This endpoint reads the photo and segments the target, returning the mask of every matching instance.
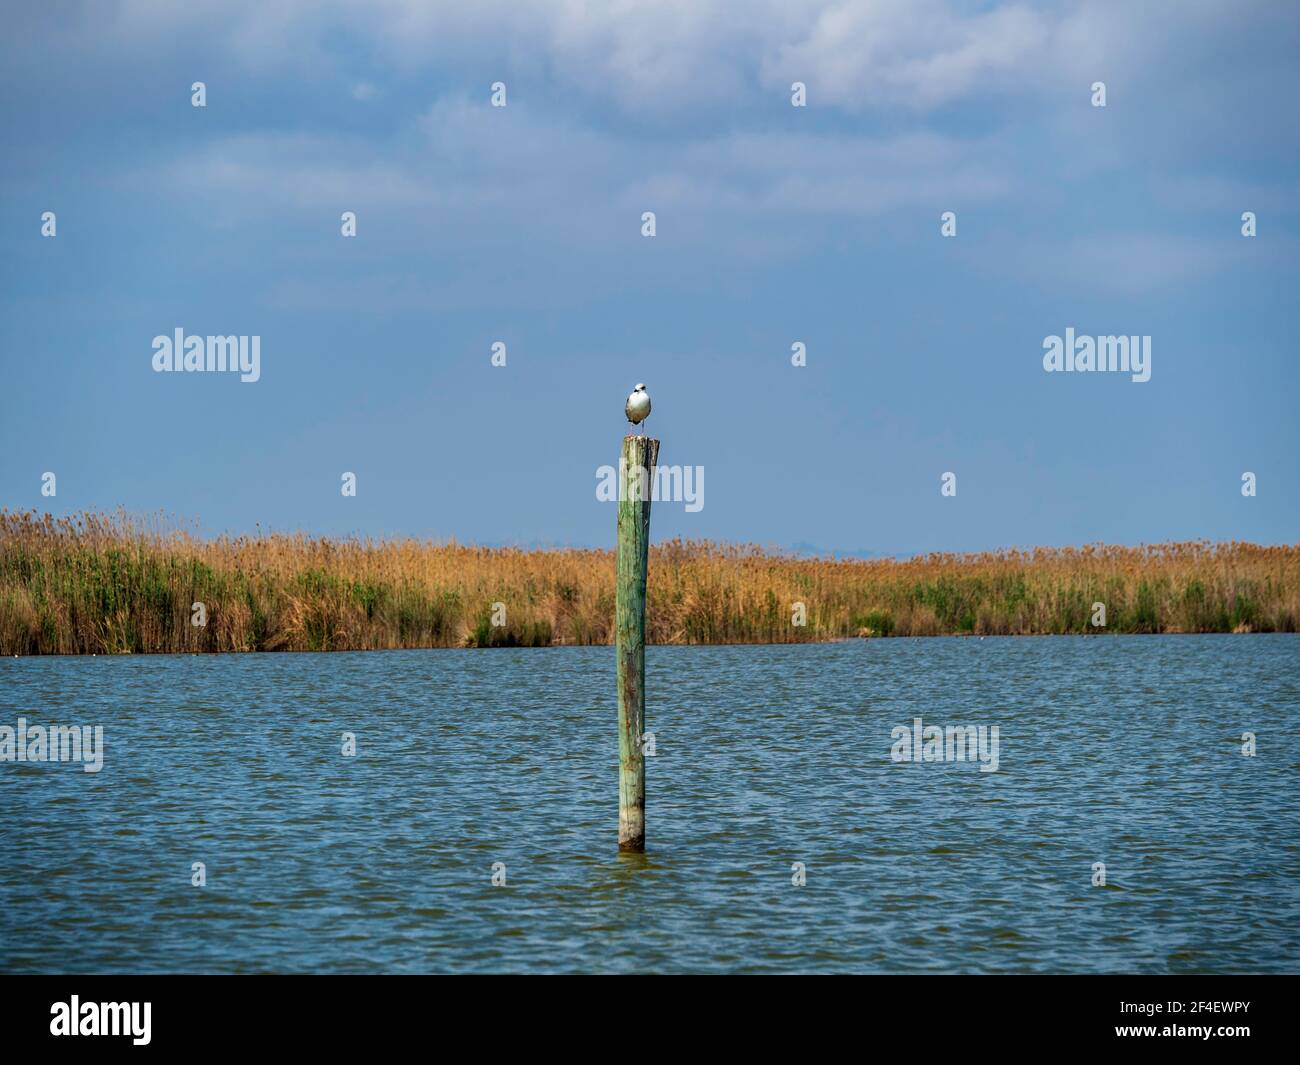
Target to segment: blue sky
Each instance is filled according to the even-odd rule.
[[[166,511],[212,532],[268,529],[600,546],[613,542],[614,508],[595,499],[596,468],[617,458],[626,392],[647,382],[663,463],[705,467],[705,508],[658,504],[652,534],[885,553],[1176,539],[1300,540],[1296,333],[1300,9],[1292,4],[723,3],[471,5],[388,1],[376,3],[94,3],[12,11],[0,50],[1,189],[0,503],[14,509]],[[152,338],[185,332],[261,336],[261,379],[152,372]],[[1152,336],[1152,379],[1043,371],[1044,337],[1084,333]],[[341,212],[357,213],[357,237],[340,236]],[[957,212],[957,236],[940,236],[941,212]],[[807,107],[790,106],[791,82],[807,84]],[[1241,212],[1256,212],[1258,236],[1241,236]],[[41,237],[42,212],[57,213],[57,237]],[[191,107],[192,82],[207,84],[207,107]],[[642,211],[656,212],[657,236],[641,236]],[[342,472],[357,474],[357,496],[340,495]],[[57,497],[41,497],[43,472],[57,474]],[[495,81],[507,84],[507,107],[490,106]],[[1242,472],[1257,474],[1257,496],[1242,497]],[[807,366],[790,365],[793,342],[807,344]],[[490,365],[496,340],[507,343],[507,366]],[[957,473],[957,496],[939,494],[946,471]],[[1106,107],[1091,106],[1093,82],[1106,83]]]

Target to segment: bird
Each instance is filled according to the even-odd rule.
[[[642,423],[649,415],[651,411],[651,401],[644,383],[638,383],[628,398],[625,405],[625,414],[629,422],[635,425]]]

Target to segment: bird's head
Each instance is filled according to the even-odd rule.
[[[646,388],[645,384],[639,382],[635,387],[634,391],[639,392],[645,392]]]

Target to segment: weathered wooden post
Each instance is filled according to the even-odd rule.
[[[642,738],[645,732],[645,613],[651,498],[659,440],[631,435],[624,438],[620,463],[617,531],[616,642],[619,730],[619,851],[644,852],[645,777]]]

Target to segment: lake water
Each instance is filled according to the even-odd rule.
[[[0,969],[7,971],[1019,971],[1258,972],[1300,970],[1299,635],[883,640],[817,645],[648,649],[648,721],[657,753],[647,760],[647,855],[618,855],[614,656],[610,648],[0,660],[0,725],[103,725],[103,770],[87,774],[79,764],[0,764]],[[999,726],[998,771],[984,773],[979,762],[893,762],[891,728],[927,724]],[[206,886],[191,886],[193,862],[206,864]],[[356,756],[341,755],[343,732],[356,734]],[[1257,734],[1257,755],[1241,754],[1245,731]],[[1106,886],[1092,886],[1094,862],[1106,864]],[[491,884],[495,862],[505,863],[505,886]],[[794,862],[804,863],[806,885],[792,884]]]

